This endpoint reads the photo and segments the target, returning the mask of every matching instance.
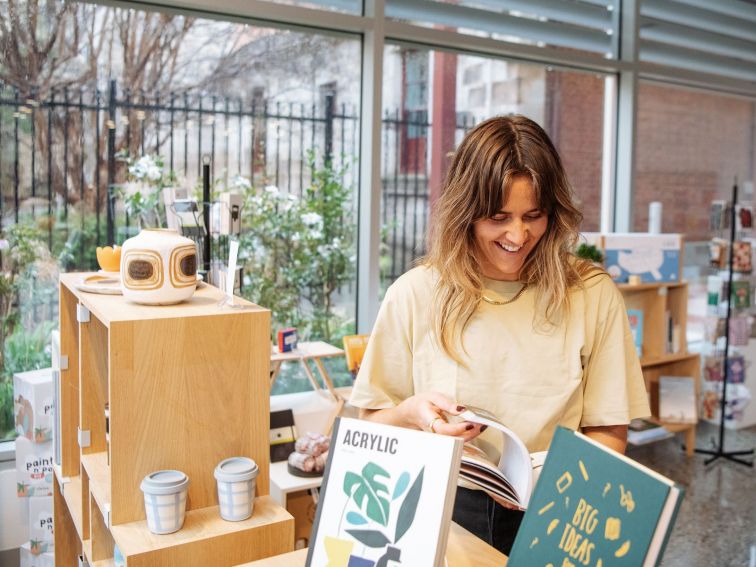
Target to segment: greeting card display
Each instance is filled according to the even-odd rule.
[[[737,241],[733,243],[733,270],[737,272],[750,273],[752,269],[751,242]]]

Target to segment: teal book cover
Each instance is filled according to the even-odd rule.
[[[508,567],[529,566],[564,567],[653,566],[659,563],[683,496],[683,490],[672,481],[628,458],[606,448],[578,433],[558,426],[545,462],[544,467],[509,558]]]

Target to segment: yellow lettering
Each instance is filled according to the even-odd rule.
[[[598,510],[596,509],[581,498],[577,506],[571,522],[590,535],[593,533],[598,522]]]
[[[584,539],[583,535],[573,531],[574,537],[573,537],[568,550],[568,554],[573,558],[576,558],[578,554],[578,550],[581,544]]]
[[[588,505],[585,499],[581,498],[579,501],[572,519],[572,523],[575,525],[579,525],[581,516],[585,509]]]
[[[572,557],[577,560],[584,565],[589,565],[590,561],[590,554],[593,549],[596,546],[588,540],[584,538],[580,544],[580,546],[575,551]]]

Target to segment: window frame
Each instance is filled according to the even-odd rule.
[[[616,0],[612,5],[613,57],[549,47],[520,44],[393,20],[386,17],[386,5],[399,0],[363,0],[363,11],[361,15],[263,0],[149,0],[132,1],[93,0],[100,4],[194,14],[214,18],[332,34],[360,35],[363,46],[362,73],[361,129],[357,289],[357,332],[369,332],[377,314],[379,304],[378,279],[381,150],[379,137],[381,113],[382,56],[385,43],[396,43],[436,50],[448,50],[482,56],[493,56],[610,75],[605,92],[604,149],[602,177],[602,200],[600,225],[603,230],[628,230],[632,225],[632,208],[637,90],[639,80],[651,80],[747,97],[756,100],[756,82],[675,66],[673,61],[652,63],[639,58],[639,46],[642,42],[639,26],[644,0]],[[311,0],[311,4],[329,6],[329,0]],[[736,0],[727,0],[734,8]]]

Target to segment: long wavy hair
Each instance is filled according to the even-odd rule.
[[[569,288],[581,284],[591,265],[576,260],[572,252],[576,243],[582,215],[573,202],[573,193],[559,156],[547,134],[537,123],[523,116],[513,115],[491,118],[479,124],[467,134],[456,151],[434,211],[434,221],[428,239],[428,253],[421,262],[436,269],[439,277],[434,293],[438,309],[433,311],[432,327],[443,349],[456,361],[462,363],[457,347],[461,346],[461,334],[480,302],[483,288],[481,270],[473,233],[473,222],[495,216],[508,199],[514,177],[525,175],[532,181],[538,206],[548,217],[547,230],[525,261],[519,276],[520,280],[536,290],[536,311],[533,324],[540,318],[546,325],[554,324],[569,306]]]

